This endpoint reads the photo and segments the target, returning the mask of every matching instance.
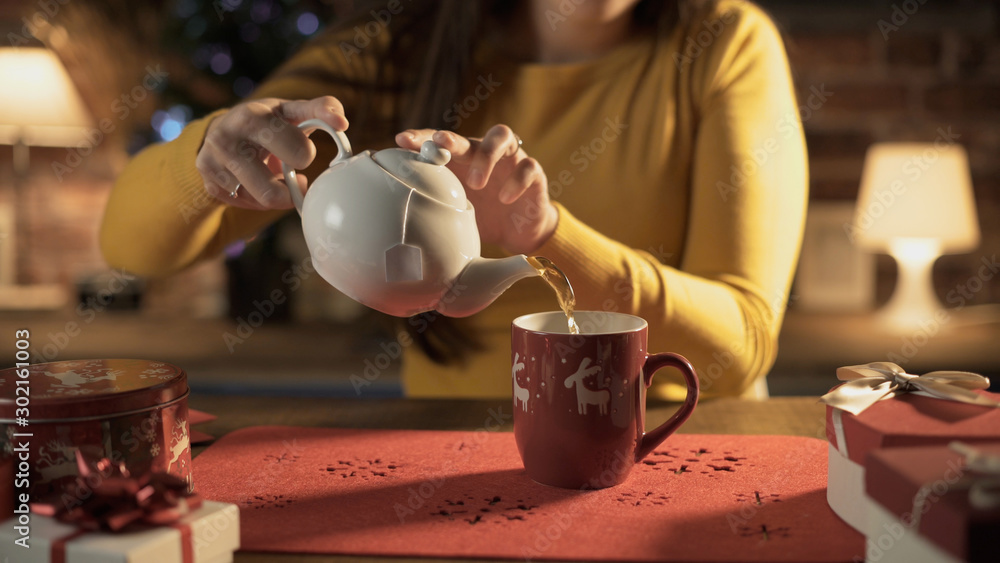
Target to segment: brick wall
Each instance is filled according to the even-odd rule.
[[[817,2],[802,3],[778,0],[760,0],[785,33],[791,64],[802,102],[812,89],[821,86],[831,94],[821,108],[813,112],[804,124],[810,156],[812,205],[830,201],[852,201],[856,198],[866,148],[873,142],[904,141],[933,142],[940,128],[951,129],[968,151],[982,235],[980,247],[969,254],[942,257],[935,265],[935,284],[940,297],[977,274],[981,259],[1000,254],[1000,80],[1000,11],[996,2],[984,0],[945,2],[932,0]],[[895,262],[884,255],[877,260],[877,298],[886,300],[895,284]],[[1000,302],[1000,279],[985,284],[969,303]]]
[[[61,182],[52,172],[51,165],[53,161],[62,161],[68,149],[34,148],[29,150],[31,155],[31,171],[21,182],[18,222],[18,233],[22,236],[21,279],[27,283],[73,283],[77,277],[102,271],[105,267],[96,244],[99,222],[111,183],[108,170],[112,169],[105,150],[81,162],[86,164],[68,173]],[[13,174],[8,167],[4,172]]]
[[[43,148],[31,149],[31,172],[23,179],[18,214],[18,232],[21,237],[20,283],[63,284],[72,302],[78,284],[90,280],[98,285],[92,289],[104,288],[108,269],[98,249],[98,233],[106,202],[116,174],[126,158],[123,148],[109,144],[98,149],[60,179],[52,170],[52,162],[65,162],[67,149]],[[156,280],[145,283],[144,314],[160,317],[180,316],[189,317],[218,316],[225,313],[225,274],[221,259],[212,261],[166,280]],[[12,172],[9,156],[0,156],[0,186],[4,187],[0,205],[13,205],[11,185]],[[0,154],[11,149],[0,145]]]

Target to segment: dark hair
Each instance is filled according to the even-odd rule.
[[[504,20],[511,16],[518,2],[507,0],[478,1],[458,0],[439,0],[421,3],[420,10],[413,10],[416,16],[402,25],[403,29],[395,29],[388,56],[393,60],[407,60],[408,64],[405,68],[418,69],[409,76],[402,77],[404,90],[413,94],[400,100],[397,125],[401,128],[449,128],[443,117],[454,101],[461,98],[463,88],[472,75],[473,55],[477,43],[484,35],[484,26],[489,19]],[[664,36],[671,32],[678,23],[687,20],[699,9],[708,4],[709,0],[640,0],[633,10],[633,22],[637,28]],[[407,33],[415,28],[423,32],[431,31],[423,49],[414,49],[413,34]]]
[[[466,84],[474,76],[473,57],[477,43],[484,35],[484,27],[491,18],[497,21],[510,17],[517,3],[509,0],[413,0],[391,23],[392,27],[385,53],[380,58],[375,80],[364,84],[354,83],[349,85],[367,90],[360,107],[352,108],[352,127],[372,136],[391,139],[394,133],[407,128],[450,129],[444,118],[448,108],[461,97]],[[482,348],[477,336],[461,319],[452,319],[431,311],[407,320],[397,320],[429,358],[440,364],[462,361],[468,353]],[[679,25],[687,25],[691,18],[714,0],[640,0],[634,8],[633,21],[636,28],[661,37],[668,35]],[[349,30],[371,18],[371,11],[384,8],[386,1],[360,3],[351,14],[340,20],[326,37],[338,36],[337,31]],[[395,107],[390,121],[376,123],[373,105],[385,102],[385,95],[389,95]],[[389,72],[390,67],[397,71],[409,69],[407,73]]]

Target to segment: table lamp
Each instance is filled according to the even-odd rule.
[[[41,47],[0,48],[0,144],[13,145],[13,203],[5,214],[0,207],[0,308],[31,308],[47,303],[58,306],[64,299],[62,288],[50,285],[19,285],[19,274],[23,276],[29,231],[17,228],[17,220],[22,217],[21,195],[29,170],[29,146],[60,147],[74,146],[86,140],[84,134],[93,121],[69,75],[53,51]]]
[[[879,314],[888,325],[901,329],[913,328],[933,317],[943,306],[936,297],[931,276],[933,263],[940,255],[967,252],[977,247],[980,235],[967,157],[964,148],[957,144],[919,143],[879,143],[869,147],[864,164],[858,201],[849,235],[859,247],[876,252],[885,252],[894,257],[898,265],[897,285],[891,298]]]

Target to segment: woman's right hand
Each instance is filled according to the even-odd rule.
[[[196,166],[203,179],[205,189],[208,194],[232,206],[258,210],[291,208],[292,204],[281,168],[281,161],[296,169],[303,169],[311,164],[316,155],[316,148],[305,132],[297,127],[299,123],[314,118],[322,120],[338,131],[345,131],[349,126],[341,102],[330,95],[309,100],[285,100],[274,98],[266,98],[240,103],[210,123],[196,159]],[[300,190],[304,190],[307,182],[305,175],[298,176]]]

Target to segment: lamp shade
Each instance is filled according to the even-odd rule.
[[[83,140],[85,131],[92,123],[92,119],[65,68],[53,52],[44,48],[9,48],[0,48],[0,144],[14,144],[20,141],[33,146],[48,146],[53,147],[72,146]]]
[[[851,237],[858,246],[876,251],[889,251],[895,241],[902,239],[923,239],[934,244],[941,253],[959,253],[973,250],[978,244],[980,235],[966,150],[960,145],[939,143],[880,143],[870,146],[866,156]]]

